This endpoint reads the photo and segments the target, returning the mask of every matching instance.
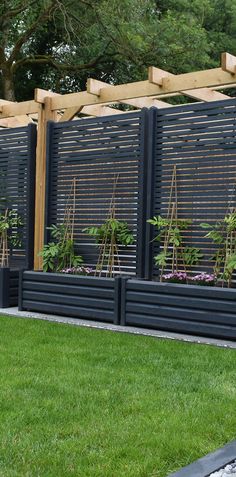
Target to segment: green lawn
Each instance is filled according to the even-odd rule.
[[[18,319],[0,316],[0,440],[0,477],[165,477],[171,472],[235,438],[236,420],[236,351],[200,345],[158,340],[154,338],[87,329],[52,323]]]

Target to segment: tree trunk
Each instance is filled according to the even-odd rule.
[[[8,69],[4,69],[3,67],[2,71],[2,75],[3,93],[3,98],[1,99],[4,99],[8,101],[15,101],[14,81],[12,72]]]

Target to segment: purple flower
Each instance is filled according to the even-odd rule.
[[[88,267],[81,266],[79,267],[69,267],[62,270],[61,269],[61,273],[69,274],[82,275],[90,275],[94,273],[94,271],[92,268]]]
[[[212,286],[216,285],[216,280],[217,282],[215,275],[211,274],[208,274],[204,272],[198,274],[194,276],[190,276],[185,272],[178,272],[177,271],[163,275],[163,281],[171,283],[182,283],[186,284],[186,283],[190,284],[206,286]]]
[[[187,283],[188,279],[188,274],[187,276],[186,272],[178,272],[177,271],[163,275],[163,281],[169,282],[172,283]]]
[[[214,286],[216,283],[216,279],[215,275],[203,272],[201,273],[191,277],[189,277],[189,282],[197,285],[206,286]]]

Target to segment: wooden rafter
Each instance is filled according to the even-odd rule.
[[[133,106],[137,108],[150,107],[154,106],[162,108],[170,106],[172,106],[163,101],[152,99],[154,98],[145,97],[141,97],[139,98],[138,98],[123,100],[118,101],[118,104],[123,104]],[[93,94],[99,96],[102,89],[104,88],[108,88],[113,87],[110,85],[95,79],[89,78],[87,82],[87,91],[88,93]],[[114,85],[113,88],[115,87]]]
[[[98,116],[113,115],[122,113],[122,111],[102,105],[91,105],[89,106],[78,106],[66,109],[63,113],[58,115],[58,121],[65,121],[72,120],[76,114],[81,112],[86,115],[93,116]],[[43,104],[45,102],[45,98],[49,97],[51,98],[61,96],[57,93],[37,88],[35,91],[35,95],[34,97],[36,102]]]
[[[228,53],[222,53],[221,58],[221,65],[223,70],[228,72],[234,74],[236,73],[236,57]]]
[[[184,89],[180,91],[180,94],[196,99],[207,102],[212,101],[228,99],[229,97],[226,95],[215,91],[210,88],[204,88],[186,90]],[[165,71],[155,67],[149,67],[149,81],[155,84],[163,85],[164,81],[164,78],[176,78],[177,76]]]
[[[6,104],[0,106],[0,119],[16,116],[26,115],[35,113],[39,113],[40,109],[40,105],[34,101],[27,101],[23,102],[17,103],[12,103],[10,102]]]
[[[25,126],[32,122],[32,118],[26,115],[17,115],[13,117],[9,117],[2,119],[0,119],[0,127],[9,128],[11,128]],[[0,99],[0,106],[8,105],[10,104],[14,104],[14,102],[11,102],[6,100]]]

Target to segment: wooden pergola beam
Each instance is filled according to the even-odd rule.
[[[31,114],[35,113],[39,113],[40,109],[40,105],[36,102],[34,101],[24,101],[26,102],[14,103],[8,102],[10,103],[0,105],[0,119],[7,118],[15,116],[19,116]]]
[[[126,100],[122,100],[118,101],[119,104],[123,104],[128,105],[135,107],[139,109],[145,107],[149,108],[153,106],[155,106],[161,108],[171,106],[171,105],[163,101],[153,99],[155,98],[145,97],[141,97],[139,98],[130,99]],[[101,81],[95,79],[89,78],[87,82],[87,92],[96,96],[99,96],[102,89],[103,88],[108,88],[112,87],[115,88],[115,86],[112,86]]]
[[[83,107],[82,112],[84,114],[94,116],[100,117],[99,116],[113,115],[122,114],[126,112],[107,106],[101,105],[93,105],[91,106],[87,106]]]
[[[92,105],[88,106],[77,106],[70,108],[66,109],[63,113],[58,119],[61,123],[63,121],[68,121],[73,119],[75,115],[81,112],[86,115],[93,116],[116,115],[123,112],[115,109],[107,107],[103,105]],[[37,88],[35,91],[35,101],[44,104],[46,98],[48,97],[53,98],[51,97],[61,96],[60,94],[41,89]]]
[[[13,117],[1,119],[0,120],[0,127],[9,128],[21,127],[26,126],[31,123],[33,122],[32,119],[27,116],[17,116]]]
[[[17,115],[12,117],[2,118],[0,120],[0,127],[9,128],[11,128],[25,126],[31,123],[32,121],[31,117],[30,117],[26,115]],[[4,99],[0,99],[0,107],[6,105],[14,105],[15,103]]]
[[[188,90],[182,89],[179,93],[188,97],[202,101],[209,102],[209,101],[224,100],[229,98],[227,95],[217,92],[211,89],[212,88],[205,88],[193,89]],[[165,78],[176,78],[177,76],[165,71],[155,67],[149,67],[149,81],[153,82],[153,83],[162,85]]]
[[[213,101],[224,100],[229,99],[229,96],[225,94],[213,90],[209,88],[199,88],[201,89],[196,89],[192,90],[184,91],[182,93],[187,96],[201,101],[208,102]]]
[[[225,52],[226,53],[222,53],[221,58],[221,65],[223,70],[233,74],[235,75],[236,71],[236,57],[230,54]]]

